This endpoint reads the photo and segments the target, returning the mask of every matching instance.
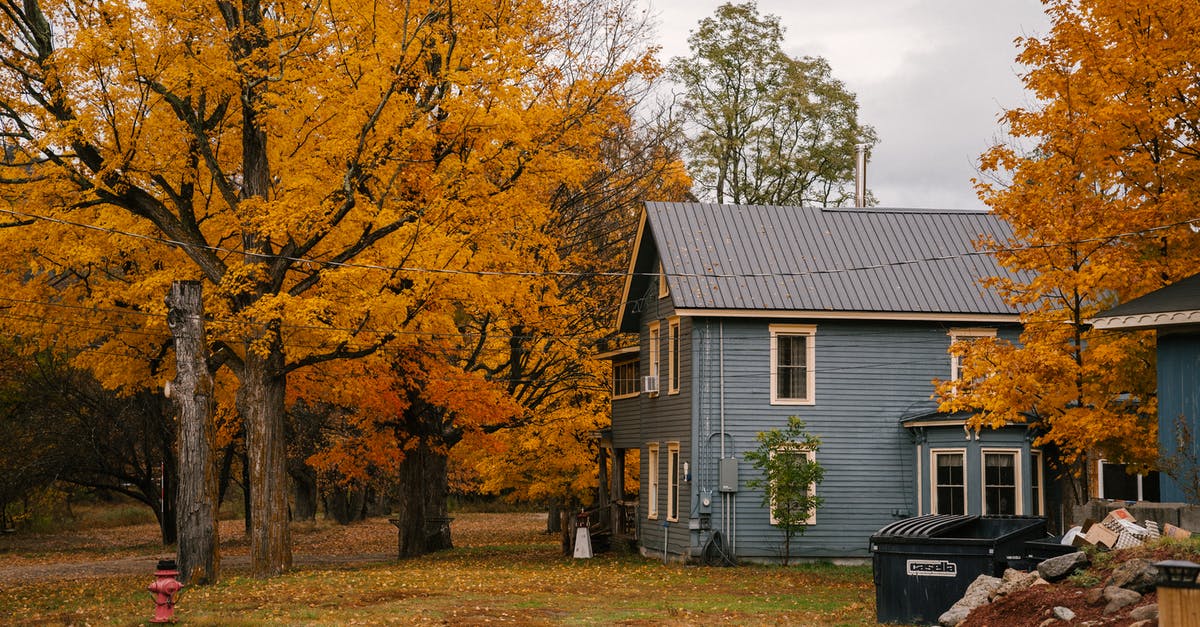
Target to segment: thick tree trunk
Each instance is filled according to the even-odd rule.
[[[286,377],[283,371],[283,356],[276,335],[263,355],[261,346],[248,346],[242,368],[237,403],[245,425],[249,476],[251,571],[255,577],[277,576],[290,568],[292,560],[288,514],[288,481],[285,439],[285,395]]]
[[[561,516],[562,509],[558,502],[552,502],[548,508],[546,533],[560,533],[562,529]]]
[[[452,548],[449,520],[446,509],[448,492],[447,455],[431,450],[427,442],[422,441],[420,445],[407,452],[400,466],[400,477],[397,503],[398,513],[398,557],[412,557],[435,551]]]
[[[215,582],[219,575],[219,558],[216,519],[218,489],[214,456],[213,395],[213,382],[208,370],[201,302],[201,286],[199,282],[179,281],[173,283],[166,301],[168,308],[168,324],[174,337],[176,360],[176,376],[171,387],[171,394],[179,411],[178,444],[178,478],[177,513],[179,579],[184,583],[195,585]]]

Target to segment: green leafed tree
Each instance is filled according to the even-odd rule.
[[[790,416],[786,428],[760,432],[757,437],[759,444],[758,448],[745,454],[745,459],[761,473],[761,477],[746,482],[751,489],[763,489],[763,505],[769,507],[772,521],[784,534],[783,565],[787,566],[791,552],[791,540],[796,535],[802,535],[823,499],[816,495],[816,485],[823,479],[824,469],[816,460],[815,455],[821,444],[820,438],[807,432],[805,423],[798,417]]]
[[[689,169],[700,195],[731,203],[838,206],[853,200],[856,144],[876,144],[875,130],[859,122],[856,96],[832,75],[828,61],[819,57],[791,57],[783,51],[784,30],[777,15],[760,15],[754,2],[721,5],[713,16],[703,19],[689,37],[690,56],[673,58],[669,75],[682,88],[681,105],[687,124]]]

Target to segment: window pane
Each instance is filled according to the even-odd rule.
[[[1016,505],[1015,454],[1009,453],[990,453],[985,455],[985,484],[984,488],[985,506],[985,514],[994,515],[1016,515]]]
[[[776,340],[776,375],[777,383],[776,398],[802,399],[807,397],[807,335],[777,335]]]
[[[962,453],[936,454],[936,499],[935,506],[937,514],[965,514],[964,461]]]

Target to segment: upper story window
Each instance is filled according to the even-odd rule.
[[[669,296],[669,286],[667,282],[667,278],[662,264],[660,261],[658,268],[658,298],[664,298]]]
[[[949,331],[950,340],[951,346],[958,342],[972,342],[979,339],[996,337],[996,329],[992,328],[956,328]],[[962,355],[951,353],[950,374],[950,381],[957,381],[961,379],[962,375]]]
[[[660,322],[653,322],[649,324],[648,339],[649,344],[648,349],[648,369],[647,376],[654,378],[653,386],[647,386],[649,390],[654,390],[650,393],[656,396],[658,388],[657,382],[660,375]]]
[[[770,325],[770,372],[771,404],[796,405],[813,404],[815,400],[815,380],[814,373],[816,325],[780,325]]]
[[[639,393],[640,380],[640,360],[635,359],[619,362],[613,362],[612,383],[613,387],[612,392],[614,399],[625,398],[635,396]]]
[[[677,394],[680,390],[680,322],[678,317],[669,319],[668,326],[668,394]]]
[[[1030,453],[1031,465],[1030,487],[1031,489],[1031,505],[1029,513],[1035,516],[1040,516],[1044,515],[1043,491],[1043,482],[1044,484],[1042,454],[1040,450],[1032,450]]]

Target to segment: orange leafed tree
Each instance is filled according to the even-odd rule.
[[[1014,228],[1011,241],[984,242],[1008,268],[1022,272],[1020,280],[993,283],[1024,311],[1020,344],[987,339],[954,348],[966,356],[963,381],[945,383],[940,390],[944,410],[976,410],[974,425],[995,427],[1008,422],[1036,422],[1040,444],[1054,444],[1079,480],[1074,483],[1076,501],[1088,498],[1081,470],[1090,454],[1131,463],[1153,463],[1156,455],[1153,339],[1144,334],[1113,334],[1090,329],[1088,318],[1111,306],[1200,270],[1196,235],[1189,225],[1200,216],[1200,85],[1195,79],[1200,55],[1200,17],[1192,3],[1180,0],[1138,4],[1119,0],[1051,0],[1045,3],[1053,25],[1045,37],[1020,39],[1018,60],[1028,68],[1023,80],[1039,106],[1008,111],[1004,116],[1014,142],[992,148],[982,156],[983,171],[995,174],[993,181],[978,184],[981,198]]]
[[[212,367],[228,369],[236,380],[235,404],[245,427],[250,470],[252,570],[261,577],[279,573],[289,566],[284,422],[288,377],[302,369],[380,353],[403,354],[424,338],[459,334],[462,320],[513,311],[556,286],[546,275],[509,276],[513,270],[556,270],[556,251],[548,242],[556,189],[582,183],[598,168],[597,145],[609,129],[628,124],[631,92],[657,67],[633,32],[629,3],[413,0],[376,3],[243,0],[239,2],[25,0],[5,3],[0,14],[0,123],[5,139],[4,196],[10,229],[2,229],[5,293],[21,314],[5,318],[15,331],[72,348],[110,386],[155,386],[170,377],[163,296],[172,280],[204,280]]]

